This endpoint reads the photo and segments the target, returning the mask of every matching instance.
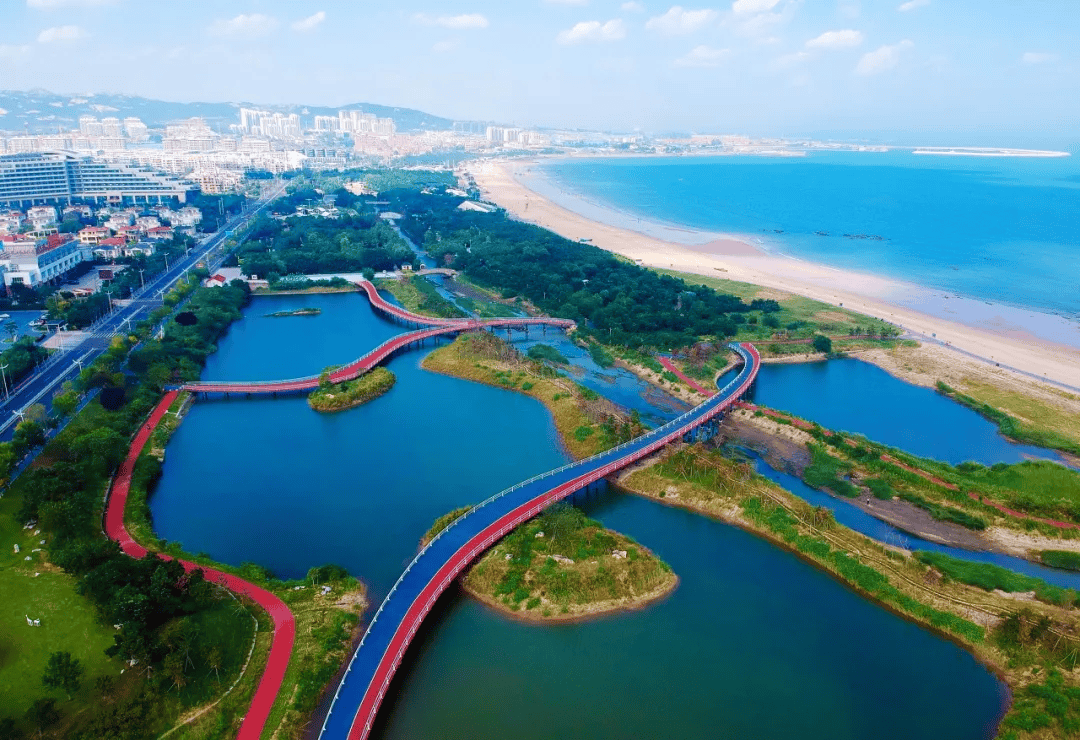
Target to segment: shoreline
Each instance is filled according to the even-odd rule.
[[[1007,692],[994,726],[998,729],[1013,706],[1015,694],[1020,687],[1003,664],[976,643],[968,641],[949,629],[901,609],[898,605],[871,593],[830,567],[820,559],[800,550],[787,541],[748,519],[740,507],[733,503],[717,509],[671,497],[661,497],[644,488],[629,481],[634,474],[645,471],[665,457],[663,450],[614,475],[614,486],[622,491],[659,504],[684,510],[732,526],[761,539],[831,577],[842,586],[866,600],[904,620],[946,640],[967,652],[981,665],[1000,680]],[[865,540],[871,549],[875,544],[885,550],[904,550],[886,546],[849,529],[859,542]],[[976,612],[983,612],[984,617],[990,616],[981,605],[968,604]],[[989,623],[979,621],[980,625],[989,630]],[[787,509],[785,503],[774,499],[782,508]],[[881,563],[871,559],[871,568]]]
[[[468,169],[486,198],[502,207],[514,218],[541,226],[574,241],[585,239],[591,244],[623,256],[643,266],[750,283],[771,291],[803,296],[882,319],[903,328],[909,337],[950,348],[990,366],[1019,372],[1029,378],[1080,393],[1080,349],[1041,338],[1015,321],[1022,313],[1065,321],[1053,315],[1011,308],[1011,322],[994,312],[1004,308],[991,305],[977,327],[915,309],[897,299],[904,296],[955,306],[962,301],[983,306],[987,302],[976,299],[951,299],[944,293],[879,276],[838,269],[761,249],[743,238],[657,224],[650,225],[662,231],[665,238],[598,221],[565,208],[522,182],[520,170],[537,162],[533,159],[483,163]],[[689,244],[674,240],[697,233],[699,243]]]
[[[468,575],[457,580],[463,593],[504,618],[532,625],[555,623],[561,624],[574,623],[582,623],[622,613],[640,611],[672,595],[678,587],[680,580],[677,574],[672,573],[669,581],[662,583],[649,592],[631,598],[600,601],[594,602],[576,612],[560,613],[553,613],[548,616],[534,610],[514,610],[498,600],[479,591],[468,584]],[[654,557],[656,556],[644,547],[639,546]]]

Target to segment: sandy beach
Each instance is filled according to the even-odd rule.
[[[838,269],[790,257],[765,253],[747,241],[723,237],[699,244],[677,243],[627,229],[595,221],[558,205],[526,186],[516,174],[536,163],[519,160],[477,162],[468,169],[487,198],[520,219],[542,226],[572,240],[589,240],[591,244],[632,259],[642,265],[752,283],[772,291],[805,296],[891,322],[917,338],[950,347],[957,359],[974,360],[1014,370],[1030,379],[1044,379],[1073,390],[1080,390],[1080,349],[1043,340],[1004,316],[982,316],[977,327],[931,315],[888,299],[911,288],[888,278]]]

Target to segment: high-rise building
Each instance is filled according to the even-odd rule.
[[[107,117],[102,119],[101,123],[102,127],[102,135],[107,137],[118,138],[123,137],[123,130],[122,125],[119,119],[115,117]]]
[[[138,117],[126,117],[123,122],[125,131],[128,137],[134,141],[141,142],[148,140],[148,128]]]
[[[371,133],[381,136],[393,136],[396,132],[396,128],[393,119],[389,118],[378,118],[374,120],[372,127]]]
[[[240,113],[240,131],[247,134],[260,135],[273,138],[298,138],[302,135],[299,114],[284,114],[258,110],[241,108]]]
[[[340,118],[332,116],[315,116],[314,119],[313,129],[317,131],[338,131],[342,130],[341,125]]]
[[[141,200],[145,201],[178,198],[182,203],[193,188],[170,176],[121,164],[107,163],[66,151],[4,155],[0,156],[0,203],[19,206],[48,202],[69,202],[73,199],[89,199],[113,203]]]
[[[99,136],[103,135],[103,127],[96,117],[87,115],[80,117],[79,122],[80,132],[86,136]]]

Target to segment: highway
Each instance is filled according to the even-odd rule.
[[[18,422],[27,409],[35,403],[41,403],[48,408],[52,398],[65,382],[76,378],[82,368],[93,362],[108,348],[113,338],[131,327],[161,305],[164,293],[189,270],[212,254],[239,228],[252,219],[272,201],[284,192],[285,184],[284,180],[255,204],[234,218],[207,240],[191,250],[189,254],[150,280],[134,294],[128,304],[119,306],[90,327],[80,342],[55,353],[32,374],[21,382],[0,405],[0,441],[10,441]]]

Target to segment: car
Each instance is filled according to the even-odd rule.
[[[80,281],[76,279],[69,279],[64,282],[65,285],[78,285]]]

